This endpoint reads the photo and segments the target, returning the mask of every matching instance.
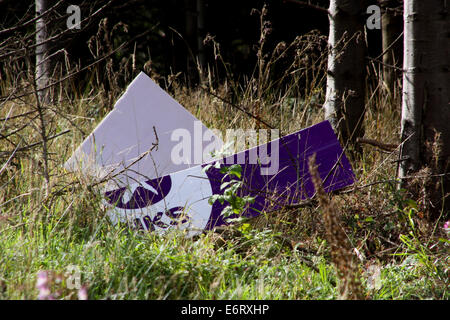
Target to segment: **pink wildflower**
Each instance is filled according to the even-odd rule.
[[[47,272],[43,271],[39,271],[37,275],[37,280],[36,287],[39,289],[43,287],[47,286],[48,282],[48,279]]]
[[[48,276],[46,271],[42,271],[38,272],[37,277],[36,287],[39,291],[38,299],[41,300],[53,300],[50,289],[48,285]]]
[[[84,286],[83,286],[79,289],[78,294],[78,299],[81,300],[88,300],[88,292],[86,287]]]

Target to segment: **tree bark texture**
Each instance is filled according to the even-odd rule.
[[[365,61],[367,50],[364,31],[366,6],[365,1],[349,0],[332,0],[330,4],[329,13],[330,29],[328,41],[329,45],[326,102],[324,106],[326,119],[330,121],[336,131],[344,141],[355,142],[356,138],[364,136],[362,126],[365,107],[365,78],[366,74]]]
[[[426,168],[432,175],[437,176],[429,186],[424,186],[427,191],[428,204],[440,211],[444,195],[450,192],[450,180],[448,175],[450,171],[450,77],[450,2],[442,0],[404,0],[404,63],[401,130],[402,146],[401,155],[404,160],[400,162],[399,177],[404,178],[412,175]],[[447,196],[447,206],[449,203]]]
[[[50,76],[50,59],[47,58],[49,54],[49,43],[45,42],[48,37],[48,32],[47,15],[40,18],[36,20],[36,43],[35,54],[36,58],[35,77],[36,87],[38,91],[38,96],[42,105],[48,103],[48,90],[44,88],[48,85]],[[36,0],[35,3],[36,16],[38,16],[45,12],[48,8],[48,0]]]

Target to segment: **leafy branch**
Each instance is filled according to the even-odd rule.
[[[218,200],[222,206],[226,201],[229,205],[225,207],[221,213],[226,219],[234,214],[239,216],[243,213],[247,205],[255,202],[255,197],[249,196],[239,196],[238,192],[241,188],[243,184],[242,177],[242,168],[238,163],[230,166],[224,166],[220,169],[220,173],[224,174],[221,180],[220,190],[224,192],[220,194],[215,194],[210,197],[208,201],[211,206]],[[203,169],[206,171],[214,164],[210,164]],[[217,169],[218,161],[215,165]]]

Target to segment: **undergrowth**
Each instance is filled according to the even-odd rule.
[[[101,187],[91,187],[92,181],[78,174],[65,172],[62,165],[86,136],[111,108],[111,93],[95,86],[79,95],[61,94],[48,108],[46,113],[49,129],[56,134],[71,131],[48,141],[50,185],[46,185],[43,176],[42,152],[38,145],[32,149],[14,151],[14,145],[29,145],[39,134],[39,125],[33,114],[10,120],[4,118],[28,112],[35,102],[31,96],[3,102],[0,111],[2,128],[1,149],[12,152],[2,152],[0,178],[0,299],[36,299],[40,293],[36,283],[39,272],[46,272],[51,297],[58,299],[77,299],[79,287],[73,289],[74,268],[79,271],[79,282],[87,291],[88,299],[339,299],[338,285],[344,280],[335,268],[320,205],[314,202],[307,206],[272,212],[188,239],[175,231],[164,236],[129,229],[126,225],[110,225],[101,202]],[[443,220],[431,221],[418,209],[417,199],[409,199],[405,190],[398,190],[396,181],[397,151],[388,152],[364,145],[362,154],[352,157],[352,165],[357,178],[356,186],[332,196],[336,226],[342,229],[357,261],[359,289],[366,299],[448,299],[449,236]],[[252,76],[239,78],[227,70],[225,79],[217,79],[211,69],[201,70],[199,86],[189,88],[175,75],[160,77],[163,88],[207,126],[215,129],[275,127],[284,135],[322,121],[326,62],[325,38],[316,32],[299,37],[289,44],[281,43],[271,50],[263,47],[268,27],[263,20],[258,63]],[[365,127],[365,137],[387,143],[399,145],[400,97],[386,97],[377,81],[368,82]],[[208,41],[215,49],[217,65],[228,67],[213,36]],[[13,80],[2,82],[2,97],[8,93]],[[8,134],[21,127],[17,134]],[[116,87],[114,93],[125,89]]]

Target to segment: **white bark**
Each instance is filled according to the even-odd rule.
[[[48,25],[47,16],[43,16],[36,20],[36,45],[35,54],[36,58],[35,77],[34,82],[36,93],[36,104],[39,115],[40,123],[40,133],[42,138],[43,166],[43,174],[46,182],[45,193],[47,195],[49,191],[50,179],[48,163],[47,127],[45,112],[45,105],[48,104],[49,100],[48,88],[46,88],[49,83],[50,63],[48,58],[49,54],[49,45],[46,41],[48,38]],[[36,16],[40,16],[48,9],[47,0],[36,0],[35,4]]]
[[[354,141],[357,137],[363,135],[362,129],[362,125],[364,113],[365,87],[365,67],[366,45],[364,28],[365,22],[364,15],[366,10],[365,1],[351,0],[331,0],[329,11],[330,30],[328,42],[329,46],[326,101],[324,106],[326,119],[330,120],[335,130],[341,135],[344,140],[350,139]]]
[[[41,104],[44,104],[48,102],[48,90],[44,89],[49,83],[50,63],[49,59],[47,58],[49,53],[49,44],[44,41],[48,38],[48,30],[47,17],[45,16],[36,20],[36,47],[35,51],[36,59],[35,78],[36,84],[36,88],[38,91],[38,96]],[[36,0],[35,2],[36,16],[38,16],[45,12],[48,8],[48,4],[47,0]]]
[[[438,216],[443,208],[448,214],[450,207],[450,79],[450,2],[441,0],[404,0],[404,59],[403,92],[401,130],[402,145],[399,172],[399,178],[411,177],[418,171],[426,167],[431,174],[426,185],[420,187],[425,196],[424,205]],[[402,179],[402,185],[415,192],[414,180]]]
[[[409,158],[401,162],[399,176],[404,177],[419,170],[423,165],[431,165],[432,158],[438,157],[439,167],[443,170],[450,157],[450,68],[449,64],[450,50],[449,36],[450,26],[450,4],[440,0],[404,0],[404,59],[403,92],[401,131],[403,146],[401,152],[403,158]],[[440,141],[438,148],[434,147],[436,134],[440,136]]]

